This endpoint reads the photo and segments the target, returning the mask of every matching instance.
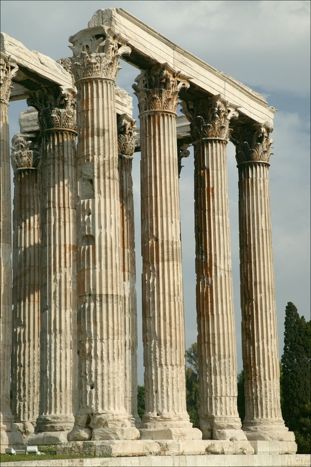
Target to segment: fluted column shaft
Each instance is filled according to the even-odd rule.
[[[141,432],[143,437],[150,438],[197,438],[201,436],[198,430],[192,429],[186,409],[185,383],[183,286],[182,277],[181,243],[176,130],[176,111],[179,88],[187,83],[179,77],[175,75],[168,69],[155,68],[143,73],[136,79],[137,84],[134,88],[139,99],[141,136],[141,202],[142,256],[143,262],[142,285],[143,334],[145,377],[145,401],[146,407]]]
[[[195,207],[196,261],[196,291],[198,338],[199,379],[200,391],[200,425],[205,439],[245,439],[237,409],[237,374],[232,275],[230,226],[229,215],[227,163],[227,144],[229,136],[229,121],[236,114],[220,96],[216,96],[185,103],[185,110],[191,122],[191,132],[195,141],[194,148],[195,170],[194,177]]]
[[[125,344],[125,410],[131,415],[133,422],[139,418],[137,412],[137,312],[136,289],[135,239],[132,167],[133,156],[135,148],[134,121],[126,115],[123,115],[118,118],[118,138],[120,193],[121,219],[121,242],[122,248],[121,267],[123,278],[123,290],[124,310],[125,326],[124,324]]]
[[[242,319],[242,337],[243,359],[245,378],[245,408],[246,412],[243,427],[249,439],[282,440],[290,441],[294,439],[292,433],[288,432],[283,422],[280,405],[280,381],[276,316],[275,290],[274,281],[268,174],[271,142],[269,138],[269,130],[263,126],[251,124],[245,128],[241,128],[235,137],[237,141],[237,157],[239,172],[239,217],[240,239],[240,275]]]
[[[32,442],[47,444],[66,442],[68,431],[72,428],[74,420],[73,413],[73,369],[75,365],[76,301],[77,290],[76,285],[76,159],[75,102],[74,92],[60,93],[54,94],[50,91],[41,90],[34,94],[28,102],[38,109],[40,127],[42,135],[40,173],[42,246],[41,251],[41,320],[40,343],[41,352],[40,359],[40,409],[36,427],[38,434]]]
[[[78,273],[78,331],[80,398],[79,411],[71,439],[130,439],[139,437],[139,431],[131,425],[130,414],[125,411],[124,391],[125,387],[124,376],[125,353],[124,334],[124,316],[121,262],[121,231],[117,133],[115,103],[115,77],[117,69],[119,44],[110,36],[105,39],[104,51],[100,54],[98,49],[81,51],[79,39],[74,49],[74,70],[78,92],[78,123],[79,131],[78,154],[78,218],[80,223]]]
[[[22,440],[12,425],[12,415],[10,405],[10,381],[11,359],[12,325],[12,268],[11,255],[12,251],[11,234],[11,189],[9,131],[8,107],[12,80],[17,70],[16,65],[11,62],[2,52],[0,58],[0,154],[0,347],[0,451],[3,452],[8,445]]]
[[[15,420],[19,425],[22,432],[26,435],[34,431],[35,422],[39,412],[40,338],[40,233],[39,206],[39,193],[37,163],[34,150],[29,149],[31,141],[21,135],[17,135],[13,138],[12,161],[15,170],[14,187],[13,240],[13,331],[12,354],[12,408]]]
[[[184,341],[183,290],[180,233],[180,212],[176,156],[177,152],[176,143],[175,114],[156,112],[154,113],[140,115],[142,136],[141,141],[142,158],[141,163],[141,183],[142,255],[143,261],[142,284],[143,308],[144,315],[143,336],[145,348],[145,379],[146,413],[166,415],[174,419],[175,415],[187,419],[185,400]],[[154,141],[160,142],[158,147]]]
[[[79,122],[82,118],[86,124],[80,132],[79,147],[79,210],[81,226],[79,268],[78,272],[79,288],[79,340],[82,383],[81,391],[82,407],[90,407],[95,413],[100,414],[104,412],[119,413],[124,411],[123,399],[124,395],[122,385],[119,384],[120,369],[123,373],[124,357],[123,343],[124,325],[122,318],[122,297],[120,256],[120,221],[117,148],[117,138],[114,103],[114,82],[99,79],[80,83],[79,110]]]

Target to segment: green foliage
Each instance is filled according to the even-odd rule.
[[[311,425],[310,421],[311,411],[311,404],[310,400],[311,388],[311,321],[306,321],[305,318],[299,315],[296,307],[292,302],[288,302],[286,307],[284,341],[284,350],[281,362],[281,373],[282,411],[285,422],[289,429],[295,433],[299,453],[310,453],[311,447]]]
[[[21,467],[23,461],[39,461],[63,459],[69,459],[90,458],[94,457],[90,455],[76,454],[53,454],[45,453],[41,455],[31,454],[18,454],[14,455],[8,454],[0,454],[0,466],[4,462],[21,462]]]
[[[198,365],[197,344],[193,343],[186,351],[186,393],[187,409],[191,422],[195,427],[199,427],[199,417],[198,413],[199,405],[199,388],[198,369]]]
[[[144,386],[142,386],[138,385],[137,392],[137,411],[140,418],[142,419],[143,415],[145,411],[145,390]]]
[[[186,367],[187,367],[193,370],[193,371],[197,376],[199,373],[198,357],[197,348],[197,344],[195,341],[186,351],[186,356],[185,354],[186,360]]]

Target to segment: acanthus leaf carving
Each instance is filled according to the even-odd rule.
[[[135,121],[131,117],[126,114],[121,114],[123,115],[118,116],[118,151],[119,155],[123,156],[123,157],[131,159],[133,156],[135,149],[135,144],[136,140],[135,135]]]
[[[92,30],[73,39],[71,48],[73,51],[72,66],[72,70],[77,82],[82,79],[95,78],[99,78],[115,80],[119,69],[119,59],[122,55],[131,53],[131,49],[121,40],[119,36],[113,33],[110,28],[104,27],[96,37],[94,32],[92,36]]]
[[[74,90],[61,89],[56,92],[46,88],[41,88],[33,92],[27,101],[28,105],[35,107],[38,111],[38,116],[40,128],[42,131],[47,130],[59,129],[72,131],[76,131],[76,94]]]
[[[39,151],[34,145],[30,138],[23,134],[17,134],[13,136],[12,141],[11,155],[13,168],[16,170],[25,169],[33,169],[37,166],[39,158]]]
[[[17,64],[8,56],[4,53],[0,51],[0,102],[3,103],[8,104],[10,98],[10,94],[12,86],[12,80],[18,70]]]
[[[133,88],[137,97],[138,97],[140,113],[151,111],[167,111],[176,113],[179,96],[179,93],[182,88],[186,89],[190,86],[188,78],[170,68],[168,64],[161,65],[157,64],[147,70],[144,70],[135,80]]]
[[[232,136],[232,140],[236,146],[236,158],[238,165],[247,163],[260,162],[269,163],[272,152],[272,145],[273,141],[270,135],[273,130],[268,124],[260,124],[256,122],[247,122],[240,125],[235,128]]]
[[[194,140],[200,140],[203,138],[214,138],[228,141],[231,131],[230,124],[230,120],[237,117],[238,113],[236,108],[232,106],[224,99],[219,95],[201,98],[191,101],[183,101],[183,109],[185,114],[191,123],[191,133]]]
[[[61,58],[57,60],[57,63],[61,65],[66,71],[72,75],[73,75],[72,68],[72,57],[64,57],[66,58]]]

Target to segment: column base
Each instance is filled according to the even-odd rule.
[[[57,415],[40,415],[37,420],[36,424],[35,433],[29,436],[27,443],[31,445],[41,445],[62,444],[68,442],[68,434],[73,426],[74,420],[73,416],[69,415],[65,416]]]
[[[131,421],[132,420],[124,416],[117,416],[109,414],[93,414],[91,415],[83,415],[77,416],[73,430],[70,433],[68,437],[69,441],[107,440],[135,440],[139,438],[140,434],[138,430]]]
[[[67,432],[71,430],[73,426],[74,422],[74,417],[71,415],[64,416],[62,415],[41,415],[37,418],[36,425],[36,433],[47,432]]]
[[[7,448],[12,447],[20,447],[24,446],[24,440],[21,433],[15,425],[14,423],[5,421],[2,421],[0,425],[0,453],[4,453]]]
[[[196,428],[194,428],[190,422],[183,420],[176,420],[161,416],[154,417],[144,416],[140,427],[141,439],[158,440],[202,440],[202,434],[200,430]]]
[[[15,425],[17,429],[21,434],[23,437],[23,439],[26,439],[30,436],[35,432],[35,422],[25,421],[19,421],[21,422],[16,422]]]
[[[200,427],[202,431],[203,435],[203,439],[223,440],[234,441],[246,441],[247,439],[246,435],[242,429],[242,425],[240,419],[237,417],[218,417],[214,416],[200,419]]]
[[[295,442],[295,437],[294,433],[289,431],[282,420],[273,420],[260,419],[252,421],[244,421],[243,426],[243,430],[246,435],[248,440],[255,441],[276,441]]]
[[[35,434],[29,436],[27,440],[27,444],[30,445],[53,445],[64,444],[68,442],[68,431],[44,431],[46,432],[34,433]]]

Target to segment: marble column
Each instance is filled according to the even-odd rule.
[[[74,91],[58,91],[44,89],[34,92],[29,104],[37,108],[42,139],[41,150],[40,176],[42,245],[41,250],[41,315],[40,346],[41,350],[40,361],[40,408],[36,426],[36,434],[31,440],[31,444],[54,444],[66,442],[68,432],[72,429],[74,421],[73,410],[73,392],[77,390],[73,385],[73,369],[75,365],[76,303],[76,187],[76,139],[75,96]]]
[[[201,430],[205,439],[245,439],[237,409],[237,377],[236,346],[233,301],[230,225],[229,216],[227,163],[227,145],[229,137],[229,120],[238,113],[219,96],[210,96],[183,103],[185,111],[191,123],[191,132],[194,143],[194,155],[195,169],[194,178],[196,258],[196,290],[200,399],[199,414]]]
[[[12,348],[12,400],[11,404],[14,418],[24,436],[33,433],[36,420],[39,413],[40,339],[40,231],[39,208],[39,192],[37,167],[39,152],[33,146],[32,140],[21,134],[13,136],[12,143],[12,164],[15,171],[14,184],[13,241],[13,325]]]
[[[121,243],[122,247],[121,266],[123,277],[124,316],[125,320],[124,328],[125,338],[125,410],[130,414],[134,423],[139,421],[137,410],[137,313],[136,290],[135,236],[134,217],[133,183],[132,176],[132,164],[135,148],[135,121],[125,113],[123,115],[118,116],[118,142],[119,164],[120,194],[121,218]]]
[[[242,337],[243,359],[245,378],[245,408],[246,412],[243,427],[249,440],[294,441],[294,435],[285,427],[280,406],[280,379],[276,314],[275,290],[273,266],[270,210],[269,189],[269,164],[271,149],[270,129],[266,126],[250,122],[238,125],[233,134],[233,139],[236,145],[236,155],[239,173],[239,217],[240,239],[240,277],[242,320]]]
[[[22,437],[12,422],[12,415],[10,405],[10,381],[11,359],[12,329],[12,264],[11,256],[12,252],[11,233],[11,189],[10,156],[9,126],[8,109],[12,80],[17,71],[17,67],[15,63],[3,53],[0,53],[0,170],[0,451],[4,452],[9,445],[22,442]]]
[[[141,434],[143,438],[160,439],[201,439],[201,434],[199,430],[192,428],[186,409],[185,378],[185,356],[183,294],[181,248],[180,214],[177,154],[176,115],[179,89],[189,86],[184,78],[166,65],[154,67],[141,73],[136,80],[134,87],[139,103],[141,130],[141,208],[142,250],[143,269],[142,274],[142,297],[145,382],[145,398],[146,410],[142,421]]]
[[[69,39],[73,44],[73,71],[78,91],[78,125],[79,131],[78,154],[78,220],[80,224],[79,241],[78,276],[78,337],[79,359],[79,409],[70,439],[75,440],[96,439],[135,439],[139,437],[139,431],[132,425],[131,416],[125,409],[125,381],[124,376],[125,354],[124,321],[124,302],[121,265],[121,227],[118,158],[117,123],[115,108],[115,84],[119,56],[130,51],[128,47],[119,43],[115,37],[108,32],[100,37],[91,28],[76,35]]]

